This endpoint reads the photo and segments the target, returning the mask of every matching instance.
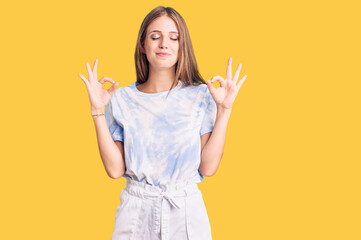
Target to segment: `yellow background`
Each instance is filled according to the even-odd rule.
[[[214,239],[268,240],[319,239],[361,239],[360,198],[360,64],[360,7],[356,1],[227,1],[66,1],[9,1],[0,5],[1,30],[1,167],[0,172],[1,192],[0,209],[1,223],[0,239],[111,239],[116,208],[120,202],[119,195],[125,184],[125,178],[114,180],[107,176],[99,154],[87,90],[78,73],[87,77],[86,61],[92,66],[95,58],[99,58],[98,77],[110,76],[123,87],[135,82],[134,52],[137,36],[141,22],[148,12],[159,5],[172,6],[183,16],[188,26],[200,71],[206,80],[216,75],[225,76],[228,58],[233,56],[233,74],[238,63],[243,63],[241,74],[248,76],[237,96],[229,123],[224,155],[217,173],[199,184],[209,215]]]

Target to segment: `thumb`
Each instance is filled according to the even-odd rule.
[[[115,92],[119,84],[118,82],[117,82],[113,84],[111,88],[108,89],[108,93],[111,95]]]
[[[88,89],[89,86],[89,83],[87,79],[81,74],[80,73],[78,74],[81,79],[82,79]]]
[[[212,96],[215,91],[216,90],[211,81],[212,80],[207,80],[207,85],[209,90],[211,94]]]

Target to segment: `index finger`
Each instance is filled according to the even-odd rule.
[[[86,66],[87,68],[89,81],[93,81],[93,75],[92,71],[88,62],[86,62]]]
[[[98,59],[95,59],[95,61],[93,67],[93,76],[96,81],[97,79],[97,73]]]
[[[232,66],[232,58],[230,57],[228,61],[228,63],[226,75],[226,79],[232,79],[232,68],[231,70]]]

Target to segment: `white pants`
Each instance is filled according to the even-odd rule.
[[[164,189],[141,182],[135,181],[127,178],[126,188],[121,191],[120,198],[121,202],[116,211],[115,220],[114,231],[111,238],[113,240],[212,240],[211,229],[205,205],[197,183],[193,183],[174,186]]]

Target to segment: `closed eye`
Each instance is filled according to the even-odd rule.
[[[171,38],[171,40],[176,41],[178,40],[178,38],[174,39]],[[152,40],[156,40],[160,38],[151,38]]]

